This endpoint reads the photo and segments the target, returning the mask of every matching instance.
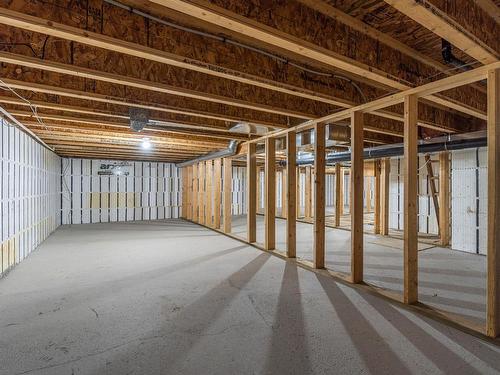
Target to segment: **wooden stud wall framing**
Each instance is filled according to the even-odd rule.
[[[448,151],[439,153],[439,191],[438,195],[439,201],[439,224],[440,244],[443,246],[448,246],[450,241],[450,155]]]
[[[205,210],[205,225],[209,226],[213,226],[212,219],[213,219],[212,212],[212,201],[213,197],[212,192],[213,184],[212,186],[213,170],[213,164],[212,160],[205,161],[205,171],[206,175],[205,182],[206,186],[205,191],[205,203],[206,201]]]
[[[352,282],[358,283],[363,281],[363,179],[365,173],[362,159],[363,145],[363,113],[369,112],[403,102],[404,106],[404,157],[403,161],[404,191],[404,279],[403,302],[411,305],[418,301],[418,259],[417,244],[418,238],[417,205],[418,162],[417,147],[418,124],[417,119],[419,98],[465,84],[488,78],[488,223],[488,286],[486,334],[495,338],[500,333],[500,266],[498,224],[500,220],[500,101],[500,63],[496,63],[396,94],[287,129],[273,132],[258,139],[267,143],[266,176],[268,182],[275,181],[270,170],[274,164],[270,151],[270,144],[278,136],[287,135],[287,172],[286,189],[288,218],[287,223],[287,257],[294,257],[296,241],[295,215],[299,212],[299,180],[300,170],[295,164],[295,142],[296,132],[314,128],[316,132],[314,154],[314,194],[307,189],[308,182],[304,184],[305,196],[314,197],[314,203],[306,207],[306,217],[310,208],[315,212],[309,216],[313,218],[314,237],[313,242],[313,268],[325,268],[325,122],[341,120],[351,115],[352,125],[351,129],[352,155],[349,185],[344,186],[344,174],[348,171],[339,165],[335,166],[336,180],[335,184],[336,218],[340,216],[344,201],[342,197],[344,188],[350,199],[352,246]],[[386,158],[375,163],[374,205],[381,235],[387,235],[389,230],[389,185],[390,159]],[[247,188],[248,242],[255,242],[256,188],[256,141],[247,141]],[[444,152],[440,157],[441,161],[440,180],[441,201],[440,222],[445,223],[443,218],[449,198],[442,193],[449,192],[449,156]],[[224,160],[224,217],[227,213],[230,201],[228,189],[231,165]],[[275,183],[266,183],[266,201],[274,203]],[[311,180],[312,172],[311,167],[305,167],[305,180]],[[269,236],[266,242],[266,249],[272,249]],[[473,327],[462,322],[455,322],[461,325]],[[433,310],[421,307],[432,314]],[[268,222],[266,232],[272,226]],[[224,232],[229,233],[225,225]]]
[[[314,155],[315,153],[314,166],[315,173],[314,176],[314,206],[313,225],[314,229],[313,250],[313,260],[314,268],[320,269],[325,267],[325,179],[326,157],[325,142],[326,144],[325,133],[325,124],[316,124],[314,128],[315,130]]]
[[[296,162],[296,132],[291,132],[287,134],[287,166],[286,203],[287,207],[286,240],[286,255],[291,258],[296,258],[296,216],[297,212],[296,208],[297,204],[297,178],[298,180]]]
[[[381,169],[380,176],[381,174],[380,189],[380,206],[381,204],[380,213],[380,234],[385,235],[389,235],[389,203],[390,197],[389,198],[390,189],[389,191],[390,178],[390,158],[385,158],[381,160]]]
[[[232,160],[229,158],[224,158],[223,163],[223,229],[224,233],[229,233],[231,232],[232,200]]]
[[[363,153],[363,114],[360,112],[353,112],[351,120],[351,171],[350,175],[351,179],[351,206],[350,210],[351,218],[351,281],[354,283],[359,283],[363,281],[363,229],[364,223],[363,194],[364,180],[363,176],[364,172]]]
[[[404,302],[409,304],[416,303],[418,299],[418,241],[417,206],[417,136],[418,132],[417,124],[418,98],[412,94],[404,98],[404,114],[405,118],[404,127],[404,164],[405,168],[404,179],[404,281],[404,291],[403,296]]]
[[[335,227],[339,227],[340,225],[341,211],[341,207],[343,203],[341,194],[342,192],[342,177],[341,166],[338,162],[336,165],[335,163],[335,217]]]
[[[488,86],[488,121],[487,126],[488,148],[488,225],[487,256],[487,318],[486,331],[489,336],[496,337],[500,335],[500,233],[499,229],[500,221],[500,68],[489,71],[487,84]]]
[[[374,172],[375,176],[374,181],[374,234],[380,234],[381,230],[381,198],[380,194],[381,184],[381,160],[376,160],[374,164]]]
[[[213,210],[214,220],[213,224],[215,229],[220,229],[221,223],[221,182],[222,178],[221,171],[222,166],[221,164],[222,160],[219,158],[214,160],[214,179],[213,183],[214,195],[214,201]]]
[[[274,138],[267,138],[265,145],[265,194],[264,196],[265,204],[264,208],[265,212],[265,229],[264,248],[267,250],[273,250],[275,247],[275,239],[276,233],[275,229],[276,197],[276,165],[275,145],[276,143]]]
[[[256,147],[256,143],[249,143],[247,153],[247,238],[248,242],[252,243],[256,241],[256,205],[257,201],[256,186],[257,180]]]
[[[307,219],[311,219],[312,215],[312,171],[310,166],[305,167],[305,184],[304,188],[305,192],[304,213],[305,218]]]

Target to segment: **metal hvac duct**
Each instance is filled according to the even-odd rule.
[[[487,138],[486,131],[475,132],[439,137],[428,140],[420,141],[418,148],[418,153],[430,153],[442,151],[447,151],[483,147],[487,146]],[[373,159],[398,156],[404,155],[404,143],[392,144],[394,145],[381,146],[365,149],[363,155],[363,159]],[[351,151],[328,154],[326,158],[326,163],[330,165],[351,160]],[[314,163],[314,156],[297,157],[297,165],[306,165]],[[286,161],[281,161],[282,164],[286,165]]]
[[[240,142],[236,140],[231,140],[227,148],[209,153],[187,161],[180,163],[176,164],[176,167],[180,167],[180,168],[188,166],[193,164],[199,162],[212,159],[234,156],[236,154],[238,146]]]

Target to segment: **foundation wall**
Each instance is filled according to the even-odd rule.
[[[52,152],[44,147],[27,134],[11,124],[8,120],[0,117],[0,153],[1,157],[0,174],[0,208],[1,214],[0,233],[1,237],[0,254],[0,276],[4,275],[13,267],[24,259],[60,225],[60,158]]]
[[[180,214],[181,198],[181,172],[174,164],[168,163],[116,161],[102,160],[70,159],[64,158],[61,164],[62,205],[61,216],[62,224],[73,224],[162,219],[169,218],[178,218]]]

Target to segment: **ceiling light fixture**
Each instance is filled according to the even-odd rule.
[[[150,149],[152,145],[149,138],[145,138],[142,140],[141,147],[145,150],[146,150]]]

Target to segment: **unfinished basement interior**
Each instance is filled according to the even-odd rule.
[[[500,0],[0,0],[0,374],[243,374],[500,374]]]

